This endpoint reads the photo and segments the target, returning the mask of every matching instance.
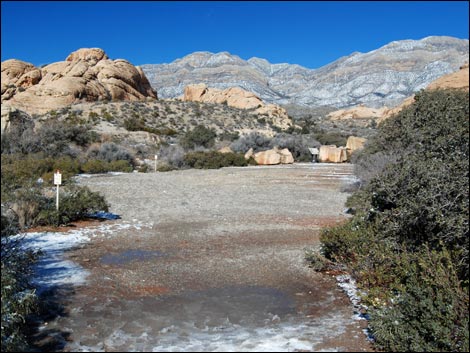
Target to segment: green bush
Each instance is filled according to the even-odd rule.
[[[184,160],[187,165],[192,168],[203,169],[215,169],[224,167],[235,166],[246,166],[247,162],[245,159],[243,154],[233,153],[223,153],[215,151],[211,151],[207,152],[194,152],[188,153],[184,156]]]
[[[19,188],[24,185],[33,183],[40,177],[53,170],[54,163],[53,159],[48,158],[44,159],[39,155],[31,155],[27,156],[19,155],[2,155],[1,160],[2,193],[4,187],[13,190]]]
[[[348,136],[345,135],[341,133],[335,132],[326,132],[322,131],[314,134],[315,139],[319,141],[321,145],[331,145],[342,146],[346,146],[346,144]]]
[[[171,165],[166,163],[162,163],[157,166],[157,171],[160,172],[166,172],[176,170],[177,168]]]
[[[111,171],[116,172],[132,172],[133,167],[128,160],[114,160],[109,162],[101,160],[95,159],[91,159],[81,165],[81,169],[84,173],[95,174],[111,172]]]
[[[59,211],[56,210],[55,198],[50,198],[48,203],[39,213],[34,222],[38,225],[52,225],[56,226],[69,223],[75,221],[86,218],[88,214],[89,214],[101,211],[107,212],[109,210],[109,206],[103,197],[99,193],[93,192],[87,187],[70,186],[70,187],[63,191],[60,197],[59,207]]]
[[[212,129],[207,128],[202,125],[197,125],[193,130],[189,131],[181,138],[180,143],[183,148],[188,149],[193,149],[199,147],[209,148],[213,147],[215,143],[215,139],[217,136],[216,132]]]
[[[361,188],[348,199],[347,205],[354,208],[355,216],[345,224],[324,231],[321,236],[323,254],[329,259],[345,263],[361,287],[368,293],[363,300],[370,306],[370,327],[380,349],[396,351],[468,351],[469,223],[469,97],[467,92],[447,90],[443,91],[423,91],[416,96],[416,102],[398,114],[379,125],[377,134],[357,157],[358,165],[371,162]]]
[[[133,171],[133,168],[129,161],[125,160],[116,160],[108,163],[108,169],[109,171],[120,172],[126,172],[128,173]]]
[[[1,238],[1,351],[11,352],[28,351],[32,349],[28,344],[25,332],[27,327],[26,319],[29,314],[36,312],[38,305],[38,301],[33,287],[30,282],[34,264],[41,253],[29,250],[25,252],[22,248],[22,238],[18,236],[14,238],[11,236],[18,233],[18,227],[15,221],[11,218],[2,215],[1,220],[2,235]]]
[[[86,162],[81,166],[81,170],[85,173],[94,174],[104,173],[108,172],[108,163],[104,161],[95,159],[91,159]]]
[[[370,324],[376,342],[382,350],[404,352],[411,351],[442,352],[461,351],[465,352],[469,351],[468,293],[462,289],[450,256],[446,251],[431,251],[426,247],[416,253],[403,253],[401,266],[403,273],[400,279],[400,287],[395,290],[393,298],[384,306],[373,308],[370,312]]]
[[[28,345],[25,332],[26,330],[26,317],[37,310],[37,297],[34,289],[29,281],[32,273],[32,267],[39,254],[38,252],[26,251],[21,250],[21,240],[13,240],[8,236],[2,237],[1,260],[1,351],[14,352],[29,351],[30,347]],[[2,228],[3,226],[3,217],[2,219]]]

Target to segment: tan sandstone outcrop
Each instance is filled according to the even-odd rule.
[[[363,148],[365,143],[367,140],[367,139],[359,137],[353,136],[349,136],[347,140],[346,147],[349,151],[350,152],[352,153]]]
[[[346,162],[348,159],[347,149],[344,147],[336,147],[336,145],[321,145],[319,151],[319,157],[318,157],[320,162],[324,162],[339,163]]]
[[[183,100],[186,101],[194,101],[208,103],[226,104],[231,107],[242,109],[252,110],[255,114],[265,116],[269,118],[273,124],[283,129],[286,129],[292,126],[292,122],[289,118],[286,110],[278,105],[270,104],[266,104],[257,96],[253,93],[238,87],[233,87],[222,90],[207,87],[204,83],[185,86]]]
[[[459,89],[469,90],[469,64],[468,62],[461,66],[459,71],[445,75],[437,79],[429,84],[426,89],[428,90],[452,88]]]
[[[223,90],[208,87],[204,84],[198,84],[194,85],[185,86],[183,101],[196,101],[208,103],[213,103],[226,104],[229,106],[240,109],[254,109],[264,105],[263,101],[253,93],[244,90],[238,87],[233,87]]]
[[[290,164],[294,163],[294,159],[291,153],[287,148],[280,150],[278,148],[274,148],[269,150],[258,152],[252,155],[254,159],[258,165],[269,165],[286,164]]]
[[[22,128],[32,127],[34,124],[32,120],[29,115],[13,107],[1,104],[1,135],[6,132],[10,132],[12,129],[17,128],[24,129]]]
[[[42,113],[67,106],[74,103],[104,100],[118,100],[139,101],[158,98],[152,87],[141,69],[122,59],[110,60],[104,51],[98,48],[84,48],[70,54],[65,61],[53,63],[38,69],[31,64],[14,59],[1,62],[1,76],[2,82],[1,95],[2,105],[6,104],[20,109],[29,113]]]

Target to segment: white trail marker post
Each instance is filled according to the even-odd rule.
[[[59,185],[61,185],[62,179],[62,175],[60,172],[60,170],[57,170],[55,174],[54,172],[54,183],[56,186],[56,209],[58,212],[59,208]]]
[[[154,169],[156,173],[157,171],[157,162],[158,156],[159,155],[155,154],[155,166]]]

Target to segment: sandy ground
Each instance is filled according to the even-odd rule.
[[[108,222],[135,224],[135,228],[116,231],[112,237],[97,237],[85,246],[69,252],[67,256],[90,272],[86,284],[76,289],[66,304],[66,315],[50,323],[69,333],[62,350],[143,351],[261,351],[370,351],[371,347],[363,332],[366,322],[353,319],[353,307],[333,278],[310,270],[304,258],[305,250],[319,248],[319,228],[345,221],[344,203],[348,195],[339,191],[342,185],[352,182],[352,166],[347,164],[297,164],[287,166],[228,168],[217,170],[191,170],[162,173],[141,173],[79,177],[79,183],[103,194],[111,205],[110,211],[121,216],[120,220]],[[226,335],[214,336],[216,330],[220,335],[221,326]]]

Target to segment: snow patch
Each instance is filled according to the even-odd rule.
[[[81,285],[85,283],[89,272],[76,263],[65,258],[65,252],[83,246],[93,238],[98,237],[110,237],[122,230],[133,228],[141,230],[142,224],[132,224],[124,223],[105,224],[94,227],[72,230],[65,232],[34,232],[17,235],[12,238],[21,239],[21,245],[23,249],[36,251],[40,250],[43,254],[35,265],[32,283],[36,285],[38,294],[57,286]]]

